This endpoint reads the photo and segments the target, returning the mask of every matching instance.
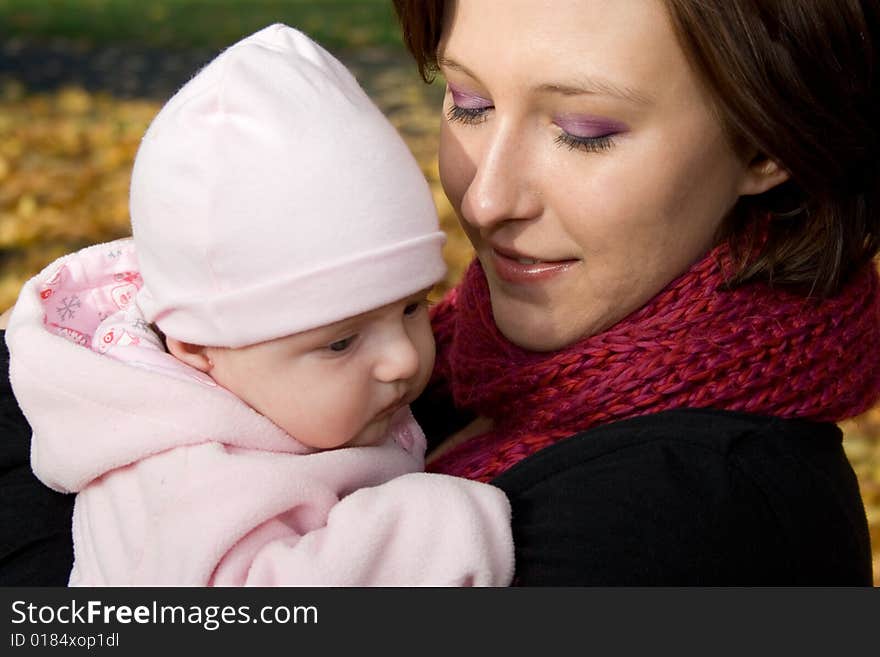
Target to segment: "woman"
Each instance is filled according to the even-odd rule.
[[[871,556],[864,509],[834,421],[865,411],[880,395],[880,293],[871,259],[877,251],[875,83],[877,2],[804,3],[745,0],[559,0],[552,2],[473,0],[395,0],[405,37],[424,75],[439,67],[448,84],[442,119],[440,161],[442,184],[479,256],[460,284],[434,311],[439,350],[435,380],[416,410],[434,442],[431,469],[492,482],[504,490],[512,503],[517,582],[522,585],[687,584],[871,584]],[[52,500],[32,530],[57,552],[65,548],[63,501]],[[9,432],[28,432],[12,408],[6,415]],[[35,544],[20,537],[17,552],[24,561]],[[38,495],[23,484],[17,500]]]
[[[518,584],[871,584],[870,550],[863,507],[834,422],[867,409],[880,394],[878,287],[871,259],[878,246],[876,84],[877,2],[819,3],[685,0],[506,2],[502,12],[492,0],[395,0],[408,45],[425,77],[438,68],[447,81],[440,140],[440,179],[479,257],[460,285],[434,312],[440,350],[432,393],[421,400],[420,418],[436,436],[477,420],[433,451],[432,470],[493,482],[507,492],[513,506]]]

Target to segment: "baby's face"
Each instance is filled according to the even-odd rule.
[[[303,444],[320,449],[378,444],[387,433],[391,417],[397,409],[413,401],[426,386],[434,364],[435,347],[427,310],[427,290],[377,309],[333,324],[270,341],[237,349],[207,348],[213,364],[210,373],[216,382],[235,394]]]

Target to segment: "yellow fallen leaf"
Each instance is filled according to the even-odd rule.
[[[59,92],[57,96],[57,107],[60,112],[75,115],[84,114],[92,110],[93,104],[90,94],[86,91],[79,87],[66,87]]]
[[[16,214],[23,219],[29,219],[33,216],[37,209],[37,203],[34,197],[30,195],[24,195],[19,200],[16,210]]]

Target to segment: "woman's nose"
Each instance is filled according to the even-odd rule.
[[[420,364],[420,354],[413,341],[404,328],[393,337],[387,340],[383,345],[374,369],[374,375],[378,381],[391,382],[413,378],[418,373]]]
[[[536,166],[527,137],[512,126],[496,121],[495,125],[485,127],[482,147],[476,151],[473,176],[462,199],[461,212],[464,220],[476,227],[489,228],[498,223],[509,220],[533,219],[541,214],[540,195],[532,182]]]

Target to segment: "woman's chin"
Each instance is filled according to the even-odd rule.
[[[502,299],[497,302],[493,295],[492,304],[496,326],[506,339],[523,349],[536,352],[550,352],[565,348],[583,337],[588,330],[576,322],[568,322],[554,318],[544,309],[524,308],[522,303],[510,302]]]

